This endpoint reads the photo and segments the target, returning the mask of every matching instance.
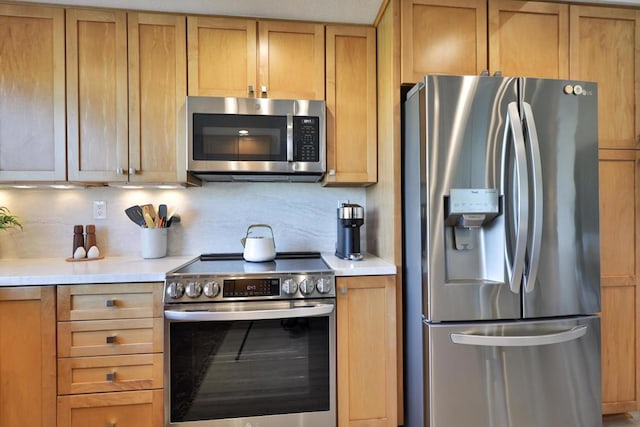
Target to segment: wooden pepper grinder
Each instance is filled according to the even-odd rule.
[[[77,247],[84,247],[83,226],[81,225],[75,225],[74,228],[73,245],[72,258],[76,252]]]
[[[84,247],[88,254],[88,252],[91,247],[96,246],[96,244],[95,225],[87,225],[86,228],[86,236],[85,243]]]

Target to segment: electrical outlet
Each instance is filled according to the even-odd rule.
[[[96,219],[106,219],[107,217],[107,208],[106,201],[94,201],[93,204],[93,218]]]

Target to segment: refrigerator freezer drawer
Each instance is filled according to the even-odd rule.
[[[509,322],[485,322],[449,324],[425,324],[425,373],[427,386],[425,408],[429,408],[425,418],[429,421],[428,427],[456,427],[463,426],[486,427],[601,427],[600,354],[600,320],[596,315],[570,318]]]

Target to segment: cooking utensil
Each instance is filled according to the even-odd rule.
[[[156,212],[155,208],[153,204],[144,204],[146,205],[142,205],[143,211],[144,211],[145,206],[148,210],[148,212],[152,220],[155,220],[156,216]]]
[[[145,224],[145,220],[143,214],[142,208],[137,205],[135,205],[125,209],[125,212],[128,217],[135,223],[140,226],[142,226]]]
[[[244,247],[243,257],[246,261],[255,262],[259,262],[272,261],[276,255],[275,242],[272,228],[266,224],[254,224],[247,227],[246,236],[240,240]],[[271,236],[250,236],[251,230],[257,228],[267,228],[270,232]]]
[[[157,225],[158,228],[166,227],[167,218],[167,205],[165,204],[160,204],[158,208],[158,216],[156,221]]]
[[[147,228],[154,228],[155,226],[153,219],[150,214],[149,208],[148,205],[144,205],[143,207],[142,205],[143,217]]]

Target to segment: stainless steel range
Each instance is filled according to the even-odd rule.
[[[279,253],[274,261],[257,263],[243,261],[241,254],[213,254],[203,255],[167,274],[164,295],[165,341],[165,426],[177,427],[336,427],[335,371],[335,276],[318,253]]]

